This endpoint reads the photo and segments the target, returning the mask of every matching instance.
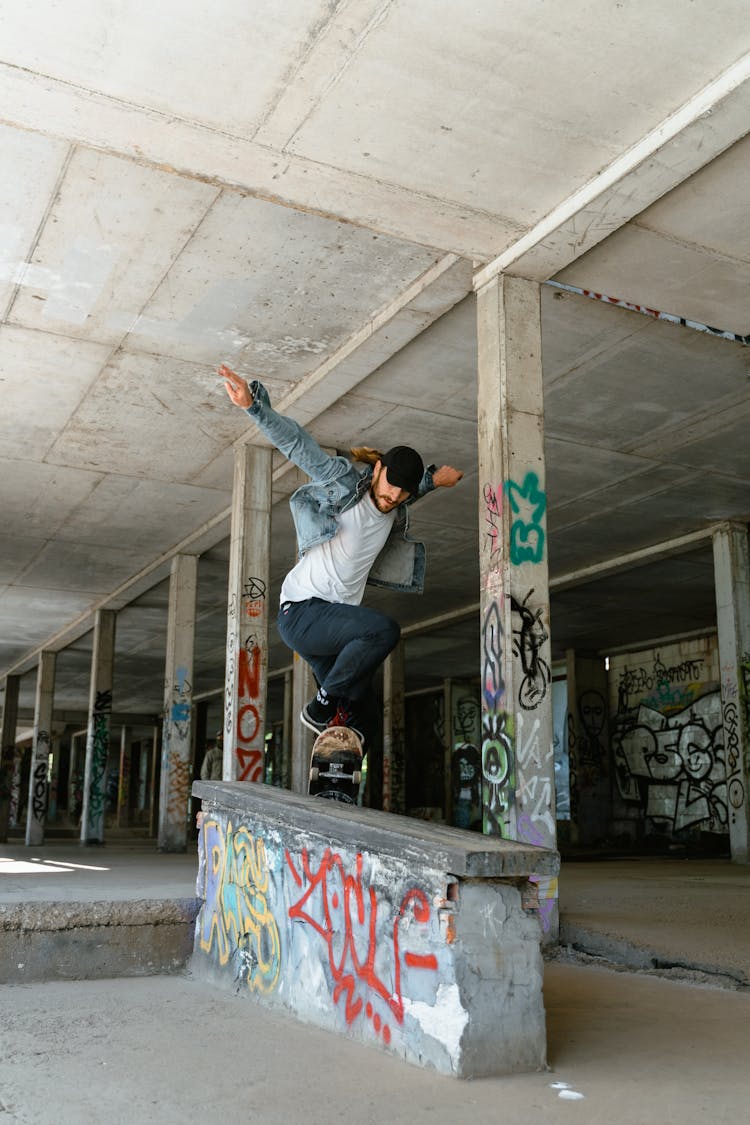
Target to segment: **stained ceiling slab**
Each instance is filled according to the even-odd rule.
[[[707,535],[716,521],[750,519],[747,431],[750,361],[745,343],[657,319],[661,311],[742,337],[748,333],[750,45],[746,6],[734,0],[568,6],[483,0],[469,7],[430,0],[353,0],[279,5],[221,0],[208,7],[41,2],[0,12],[0,695],[6,673],[22,675],[22,707],[32,707],[36,661],[44,648],[58,652],[58,705],[77,715],[86,712],[92,623],[97,606],[118,610],[116,689],[120,708],[143,717],[161,711],[168,573],[175,551],[200,553],[195,690],[221,693],[233,458],[236,443],[260,437],[247,417],[230,405],[215,369],[223,360],[266,382],[272,399],[329,448],[414,442],[430,461],[456,463],[467,475],[455,492],[429,497],[413,511],[413,532],[427,544],[429,570],[423,598],[373,597],[409,629],[478,602],[478,543],[485,532],[477,464],[477,342],[473,283],[504,267],[541,283],[552,642],[555,660],[572,646],[594,651],[714,626],[709,539],[693,566],[674,556],[633,569],[617,584],[617,559],[677,536]],[[471,616],[432,635],[408,633],[410,687],[478,673],[477,620]],[[271,598],[296,552],[286,498],[299,479],[275,459]],[[608,572],[596,585],[565,587],[565,578],[601,564]],[[271,674],[285,667],[290,655],[272,635]],[[560,288],[560,284],[642,308],[640,312]]]

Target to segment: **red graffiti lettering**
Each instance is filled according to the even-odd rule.
[[[239,656],[239,694],[241,698],[257,698],[259,693],[261,662],[261,651],[258,645],[254,645],[250,653],[245,647],[240,649]]]
[[[253,703],[248,703],[239,708],[238,715],[238,741],[246,743],[250,743],[258,732],[260,721],[257,709]]]
[[[386,1043],[390,1042],[391,1030],[373,1006],[372,1000],[379,1000],[399,1025],[403,1023],[405,1009],[401,986],[402,954],[400,947],[400,926],[410,913],[416,923],[427,925],[430,920],[430,904],[424,892],[414,887],[404,895],[389,930],[385,912],[380,916],[386,924],[378,928],[378,901],[374,887],[363,885],[363,856],[356,856],[356,874],[347,874],[341,857],[327,848],[317,870],[313,871],[307,850],[303,849],[301,857],[302,875],[297,869],[290,853],[286,851],[286,861],[295,883],[304,893],[288,910],[290,919],[307,923],[323,939],[334,984],[333,999],[336,1004],[343,996],[346,1023],[351,1024],[363,1011]],[[436,955],[404,951],[403,963],[407,968],[436,971],[438,966]],[[376,958],[380,952],[379,962],[389,962],[392,979],[386,982],[376,969]],[[364,1000],[362,991],[373,999]]]
[[[238,746],[236,752],[239,765],[239,771],[238,780],[243,781],[260,782],[262,779],[262,771],[263,755],[261,750],[249,749]]]
[[[239,704],[237,715],[237,743],[235,750],[239,765],[238,772],[238,780],[258,782],[262,781],[263,769],[263,748],[253,744],[262,735],[260,718],[256,703],[260,689],[261,661],[261,651],[259,645],[254,645],[250,651],[245,646],[239,650],[238,686]]]

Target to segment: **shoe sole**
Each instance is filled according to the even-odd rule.
[[[318,735],[327,728],[328,724],[318,725],[314,723],[314,721],[307,717],[303,709],[300,713],[299,718],[303,725]]]

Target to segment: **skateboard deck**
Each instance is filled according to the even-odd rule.
[[[355,731],[345,726],[330,726],[317,736],[312,748],[309,776],[309,795],[356,804],[362,775],[363,748],[361,739]]]

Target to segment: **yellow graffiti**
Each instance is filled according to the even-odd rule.
[[[280,939],[276,921],[268,906],[269,873],[263,839],[255,840],[244,825],[235,832],[230,821],[225,827],[215,819],[207,818],[202,823],[203,845],[206,863],[205,903],[201,915],[199,932],[201,949],[208,954],[214,953],[223,967],[233,955],[238,959],[239,976],[247,981],[250,990],[266,993],[273,991],[278,982],[281,960]]]

